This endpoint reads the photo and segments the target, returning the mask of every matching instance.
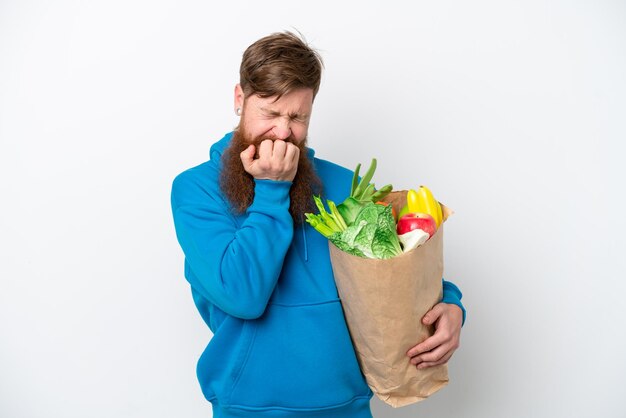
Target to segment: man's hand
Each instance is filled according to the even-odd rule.
[[[422,322],[427,325],[435,324],[435,333],[421,343],[410,349],[406,354],[411,358],[410,362],[418,367],[418,369],[440,365],[446,363],[451,357],[453,353],[459,346],[461,326],[462,324],[462,311],[458,306],[453,304],[440,303],[436,305],[423,317]]]
[[[298,147],[292,143],[281,140],[272,140],[268,139],[261,142],[258,148],[258,158],[255,159],[256,147],[251,145],[239,155],[243,164],[244,170],[257,179],[266,179],[286,181],[293,181],[297,171],[300,151]]]

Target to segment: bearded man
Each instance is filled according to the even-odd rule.
[[[304,222],[304,213],[312,210],[312,195],[323,193],[324,198],[340,202],[348,195],[353,172],[316,156],[307,145],[307,135],[314,99],[320,86],[322,63],[318,53],[296,35],[286,32],[263,37],[245,50],[240,69],[240,83],[235,87],[234,110],[241,118],[239,127],[211,146],[209,161],[185,171],[174,179],[171,201],[177,237],[185,256],[185,276],[190,285],[195,304],[213,335],[197,364],[197,375],[204,397],[213,404],[213,417],[310,417],[359,418],[372,416],[369,404],[372,395],[359,368],[335,286],[326,239]],[[424,322],[436,325],[434,335],[407,352],[407,360],[421,368],[442,364],[448,361],[457,347],[465,312],[460,301],[461,293],[451,282],[443,281],[444,299],[425,315]]]

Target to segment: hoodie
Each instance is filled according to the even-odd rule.
[[[255,180],[254,200],[245,213],[238,215],[233,213],[219,186],[220,160],[232,137],[232,131],[211,147],[210,160],[178,175],[173,182],[171,201],[177,237],[185,256],[184,270],[196,307],[213,335],[197,364],[197,376],[204,396],[212,403],[214,417],[219,418],[244,417],[317,417],[354,418],[371,417],[369,403],[372,395],[359,368],[333,278],[327,239],[306,224],[295,225],[289,212],[291,181]],[[314,156],[314,151],[308,148],[308,154],[323,185],[325,198],[340,202],[348,195],[353,173],[349,170]],[[460,305],[461,294],[452,283],[444,281],[444,301]]]

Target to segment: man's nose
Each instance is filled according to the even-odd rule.
[[[273,129],[273,133],[276,139],[284,140],[288,138],[291,134],[291,122],[289,118],[277,118]]]

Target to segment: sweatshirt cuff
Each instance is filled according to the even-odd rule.
[[[282,210],[288,211],[290,206],[290,191],[292,182],[288,181],[279,181],[264,179],[255,179],[254,199],[248,211],[267,213],[276,213]]]
[[[465,322],[466,316],[466,310],[461,302],[462,294],[460,290],[456,285],[451,282],[442,279],[443,287],[443,296],[442,303],[454,304],[458,306],[462,311],[463,317],[462,322],[462,326]]]

